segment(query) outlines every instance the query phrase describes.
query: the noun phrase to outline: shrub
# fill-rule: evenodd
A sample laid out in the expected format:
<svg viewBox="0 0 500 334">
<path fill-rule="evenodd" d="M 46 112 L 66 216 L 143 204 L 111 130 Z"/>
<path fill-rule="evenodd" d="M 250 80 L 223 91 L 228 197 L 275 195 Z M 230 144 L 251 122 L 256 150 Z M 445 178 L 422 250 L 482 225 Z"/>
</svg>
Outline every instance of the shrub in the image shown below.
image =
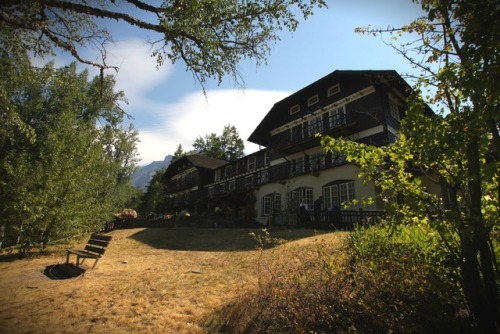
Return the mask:
<svg viewBox="0 0 500 334">
<path fill-rule="evenodd" d="M 410 227 L 392 230 L 382 227 L 364 228 L 350 233 L 340 251 L 332 242 L 317 239 L 312 245 L 285 244 L 261 257 L 258 267 L 258 285 L 253 295 L 248 294 L 226 308 L 221 316 L 222 326 L 216 329 L 224 333 L 462 333 L 470 331 L 468 314 L 455 273 L 448 264 L 451 260 L 432 234 Z"/>
</svg>

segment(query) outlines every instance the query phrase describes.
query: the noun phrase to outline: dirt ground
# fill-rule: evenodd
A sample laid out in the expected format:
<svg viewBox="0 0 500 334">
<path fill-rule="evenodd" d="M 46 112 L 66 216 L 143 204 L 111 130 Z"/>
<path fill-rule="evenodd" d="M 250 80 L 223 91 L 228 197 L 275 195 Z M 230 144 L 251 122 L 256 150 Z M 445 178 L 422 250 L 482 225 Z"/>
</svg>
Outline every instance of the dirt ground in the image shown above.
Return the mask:
<svg viewBox="0 0 500 334">
<path fill-rule="evenodd" d="M 198 333 L 207 333 L 203 322 L 230 301 L 256 288 L 256 262 L 262 260 L 262 253 L 256 249 L 257 242 L 248 233 L 253 232 L 259 234 L 260 230 L 234 229 L 157 229 L 116 230 L 108 234 L 114 237 L 107 251 L 95 269 L 89 269 L 94 262 L 87 260 L 84 265 L 85 271 L 81 273 L 73 266 L 69 267 L 64 264 L 66 252 L 62 250 L 51 255 L 35 258 L 0 262 L 0 333 Z M 300 243 L 317 237 L 313 230 L 279 230 L 271 232 L 272 236 Z M 76 275 L 70 278 L 64 277 L 63 273 Z M 83 247 L 86 239 L 76 246 Z M 334 233 L 324 234 L 330 238 Z"/>
</svg>

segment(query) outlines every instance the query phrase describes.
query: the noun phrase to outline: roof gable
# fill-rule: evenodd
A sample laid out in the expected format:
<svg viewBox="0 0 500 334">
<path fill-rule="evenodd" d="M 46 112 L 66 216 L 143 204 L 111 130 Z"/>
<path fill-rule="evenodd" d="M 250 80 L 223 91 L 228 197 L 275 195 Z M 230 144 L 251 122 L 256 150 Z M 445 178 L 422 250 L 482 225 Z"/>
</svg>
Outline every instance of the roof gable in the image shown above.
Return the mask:
<svg viewBox="0 0 500 334">
<path fill-rule="evenodd" d="M 198 169 L 203 169 L 214 170 L 228 163 L 227 161 L 198 154 L 184 156 L 176 160 L 171 162 L 164 174 L 164 178 L 170 178 L 178 173 L 194 167 Z"/>
<path fill-rule="evenodd" d="M 262 120 L 247 140 L 263 146 L 267 144 L 271 130 L 278 127 L 286 122 L 303 117 L 304 112 L 298 112 L 292 116 L 289 109 L 294 106 L 299 105 L 308 110 L 307 100 L 317 94 L 321 94 L 325 97 L 328 89 L 334 85 L 339 84 L 341 93 L 337 95 L 340 98 L 349 93 L 341 88 L 344 86 L 357 86 L 361 89 L 372 85 L 381 84 L 393 86 L 400 91 L 408 94 L 412 89 L 395 70 L 336 70 L 285 98 L 275 104 Z M 321 108 L 322 103 L 315 104 L 315 108 Z M 331 100 L 334 97 L 327 97 Z"/>
</svg>

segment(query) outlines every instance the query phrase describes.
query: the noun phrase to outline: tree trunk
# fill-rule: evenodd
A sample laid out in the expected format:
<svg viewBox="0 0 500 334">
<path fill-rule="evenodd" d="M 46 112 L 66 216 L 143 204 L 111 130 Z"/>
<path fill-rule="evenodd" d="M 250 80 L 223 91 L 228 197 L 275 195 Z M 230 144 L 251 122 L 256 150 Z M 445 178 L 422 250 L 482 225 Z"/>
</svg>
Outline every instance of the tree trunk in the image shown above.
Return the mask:
<svg viewBox="0 0 500 334">
<path fill-rule="evenodd" d="M 473 137 L 467 145 L 467 157 L 469 201 L 469 211 L 466 218 L 461 227 L 461 241 L 463 261 L 462 264 L 462 276 L 464 291 L 471 310 L 477 323 L 478 328 L 480 333 L 498 333 L 500 314 L 499 312 L 495 274 L 493 266 L 493 258 L 488 244 L 489 234 L 484 224 L 481 209 L 481 201 L 482 197 L 480 163 L 479 156 L 478 141 L 478 137 Z"/>
</svg>

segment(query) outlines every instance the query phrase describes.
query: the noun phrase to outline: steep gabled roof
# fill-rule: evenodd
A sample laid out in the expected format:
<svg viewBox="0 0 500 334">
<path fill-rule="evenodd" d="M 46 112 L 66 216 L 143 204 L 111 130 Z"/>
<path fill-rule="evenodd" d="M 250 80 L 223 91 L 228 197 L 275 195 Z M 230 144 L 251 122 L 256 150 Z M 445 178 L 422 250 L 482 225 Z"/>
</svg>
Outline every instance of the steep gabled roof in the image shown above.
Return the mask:
<svg viewBox="0 0 500 334">
<path fill-rule="evenodd" d="M 190 155 L 186 156 L 186 160 L 187 158 L 195 167 L 199 167 L 209 169 L 215 169 L 224 165 L 228 163 L 227 161 L 202 155 L 198 154 L 194 154 L 196 155 Z"/>
<path fill-rule="evenodd" d="M 320 89 L 325 89 L 335 83 L 341 83 L 346 80 L 361 82 L 366 82 L 367 85 L 376 84 L 382 84 L 389 85 L 395 88 L 405 95 L 411 93 L 411 88 L 397 72 L 393 70 L 337 70 L 314 82 L 276 103 L 262 120 L 247 140 L 249 141 L 264 146 L 268 143 L 269 131 L 279 126 L 286 119 L 290 118 L 289 110 L 292 105 L 299 104 L 303 104 L 312 94 L 316 94 Z"/>
<path fill-rule="evenodd" d="M 168 167 L 164 174 L 163 179 L 171 177 L 175 175 L 181 170 L 187 169 L 186 166 L 199 168 L 203 169 L 214 170 L 228 163 L 227 161 L 198 154 L 184 156 L 172 162 Z"/>
</svg>

